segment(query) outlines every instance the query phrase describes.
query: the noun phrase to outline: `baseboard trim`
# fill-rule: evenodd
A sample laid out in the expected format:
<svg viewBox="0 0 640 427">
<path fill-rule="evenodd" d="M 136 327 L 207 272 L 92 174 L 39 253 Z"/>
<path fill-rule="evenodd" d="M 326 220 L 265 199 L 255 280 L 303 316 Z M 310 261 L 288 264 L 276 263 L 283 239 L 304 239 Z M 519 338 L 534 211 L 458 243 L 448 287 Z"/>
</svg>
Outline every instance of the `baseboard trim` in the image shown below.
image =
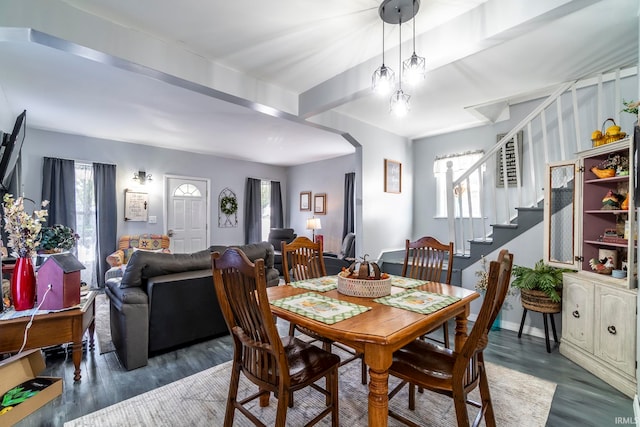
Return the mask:
<svg viewBox="0 0 640 427">
<path fill-rule="evenodd" d="M 526 325 L 523 329 L 523 334 L 540 338 L 545 338 L 544 330 L 543 329 L 531 327 L 530 325 Z M 506 321 L 503 319 L 500 324 L 500 328 L 506 330 L 515 331 L 515 332 L 519 331 L 520 324 L 516 322 Z M 470 314 L 468 318 L 469 321 L 475 322 L 477 318 L 477 314 Z M 549 331 L 551 343 L 553 341 L 553 336 L 551 330 Z"/>
</svg>

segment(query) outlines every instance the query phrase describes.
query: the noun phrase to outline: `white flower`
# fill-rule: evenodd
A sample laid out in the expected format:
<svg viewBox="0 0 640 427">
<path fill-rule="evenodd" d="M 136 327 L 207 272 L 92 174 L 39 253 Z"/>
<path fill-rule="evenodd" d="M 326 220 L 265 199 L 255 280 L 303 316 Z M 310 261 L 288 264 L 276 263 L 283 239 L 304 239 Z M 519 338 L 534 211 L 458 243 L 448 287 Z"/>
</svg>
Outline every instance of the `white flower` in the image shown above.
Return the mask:
<svg viewBox="0 0 640 427">
<path fill-rule="evenodd" d="M 39 234 L 43 223 L 46 219 L 48 213 L 46 209 L 36 210 L 30 215 L 24 210 L 24 200 L 22 196 L 15 200 L 12 194 L 6 194 L 3 199 L 4 203 L 4 210 L 5 230 L 8 235 L 8 247 L 13 249 L 11 253 L 12 256 L 22 258 L 34 256 L 40 240 Z M 48 201 L 42 201 L 42 208 L 48 206 Z"/>
</svg>

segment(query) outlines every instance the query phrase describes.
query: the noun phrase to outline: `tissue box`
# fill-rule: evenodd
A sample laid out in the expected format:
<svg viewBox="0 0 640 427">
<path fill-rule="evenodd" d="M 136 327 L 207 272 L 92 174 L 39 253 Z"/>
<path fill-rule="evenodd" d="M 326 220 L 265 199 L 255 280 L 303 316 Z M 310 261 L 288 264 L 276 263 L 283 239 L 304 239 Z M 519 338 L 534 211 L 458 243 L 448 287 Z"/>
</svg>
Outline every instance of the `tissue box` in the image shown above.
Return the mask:
<svg viewBox="0 0 640 427">
<path fill-rule="evenodd" d="M 41 377 L 37 376 L 45 369 L 45 362 L 39 348 L 23 352 L 0 362 L 0 405 L 7 392 L 24 383 L 31 380 L 38 380 L 34 382 L 44 387 L 23 401 L 14 405 L 9 409 L 0 409 L 0 426 L 15 424 L 61 394 L 63 387 L 62 378 L 52 377 Z M 20 393 L 13 393 L 14 400 L 20 400 Z M 24 393 L 26 389 L 21 391 L 23 396 L 29 396 L 30 393 Z"/>
</svg>

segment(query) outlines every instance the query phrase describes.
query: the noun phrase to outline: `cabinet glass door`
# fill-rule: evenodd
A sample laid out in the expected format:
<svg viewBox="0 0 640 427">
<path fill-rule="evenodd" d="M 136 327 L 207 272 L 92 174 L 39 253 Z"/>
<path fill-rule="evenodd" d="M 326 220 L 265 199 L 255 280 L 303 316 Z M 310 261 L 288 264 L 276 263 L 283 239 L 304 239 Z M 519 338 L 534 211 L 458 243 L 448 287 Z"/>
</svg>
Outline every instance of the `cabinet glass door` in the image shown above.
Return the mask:
<svg viewBox="0 0 640 427">
<path fill-rule="evenodd" d="M 575 162 L 562 162 L 547 165 L 544 206 L 545 242 L 545 262 L 558 267 L 570 268 L 575 266 L 575 205 L 576 183 Z"/>
</svg>

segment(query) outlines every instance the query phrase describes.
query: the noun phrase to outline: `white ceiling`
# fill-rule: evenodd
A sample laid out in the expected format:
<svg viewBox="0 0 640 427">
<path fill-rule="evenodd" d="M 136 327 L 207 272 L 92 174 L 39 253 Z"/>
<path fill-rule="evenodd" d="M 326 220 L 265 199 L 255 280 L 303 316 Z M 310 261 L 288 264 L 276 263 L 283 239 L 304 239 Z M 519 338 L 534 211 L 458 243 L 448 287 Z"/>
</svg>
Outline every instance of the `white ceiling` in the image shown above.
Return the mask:
<svg viewBox="0 0 640 427">
<path fill-rule="evenodd" d="M 545 92 L 560 83 L 638 62 L 638 1 L 630 0 L 422 0 L 416 20 L 416 52 L 427 59 L 428 74 L 422 88 L 404 90 L 411 94 L 412 112 L 402 120 L 388 115 L 388 99 L 374 98 L 368 89 L 372 73 L 381 62 L 382 22 L 378 15 L 378 0 L 245 0 L 223 1 L 180 0 L 9 0 L 0 7 L 0 57 L 6 66 L 0 66 L 0 88 L 9 106 L 17 112 L 26 109 L 30 127 L 219 155 L 277 165 L 292 165 L 349 154 L 355 149 L 336 131 L 310 125 L 316 114 L 332 110 L 410 139 L 488 123 L 488 119 L 477 114 L 499 104 Z M 180 62 L 179 51 L 237 72 L 240 87 L 261 82 L 293 95 L 300 103 L 293 115 L 272 109 L 267 95 L 258 103 L 233 96 L 222 86 L 211 88 L 147 68 L 152 54 L 168 56 L 164 60 Z M 82 52 L 81 44 L 93 49 L 108 43 L 116 48 L 135 50 L 135 32 L 172 48 L 160 53 L 139 49 L 131 63 L 116 56 Z M 398 25 L 385 25 L 386 63 L 397 71 Z M 69 15 L 56 20 L 37 15 L 28 4 L 41 1 L 60 4 L 55 12 Z M 117 25 L 123 34 L 104 34 L 114 40 L 103 41 L 92 22 L 76 22 L 87 17 Z M 411 55 L 411 23 L 403 25 L 403 59 Z M 75 29 L 74 42 L 66 42 L 66 30 L 50 23 L 66 22 Z M 8 27 L 35 28 L 38 37 Z M 490 105 L 484 109 L 470 107 Z"/>
</svg>

